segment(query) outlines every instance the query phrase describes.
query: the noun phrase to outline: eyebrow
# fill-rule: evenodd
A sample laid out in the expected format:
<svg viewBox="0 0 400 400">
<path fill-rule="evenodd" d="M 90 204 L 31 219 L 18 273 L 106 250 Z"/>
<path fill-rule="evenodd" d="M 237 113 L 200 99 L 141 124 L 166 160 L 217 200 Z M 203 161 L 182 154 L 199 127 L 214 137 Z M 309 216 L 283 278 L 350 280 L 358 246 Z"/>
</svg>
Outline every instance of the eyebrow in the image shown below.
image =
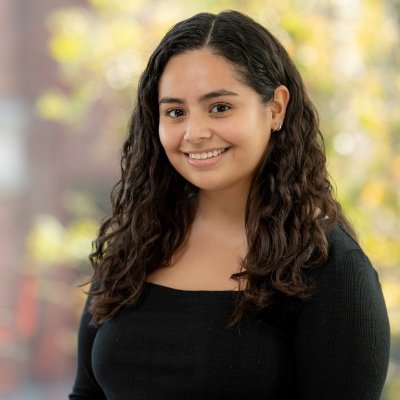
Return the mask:
<svg viewBox="0 0 400 400">
<path fill-rule="evenodd" d="M 239 94 L 223 89 L 219 89 L 221 90 L 212 91 L 203 95 L 198 98 L 199 103 L 200 102 L 214 98 L 224 96 L 236 96 Z M 174 103 L 183 104 L 185 103 L 184 99 L 178 98 L 168 97 L 164 97 L 159 100 L 159 105 L 163 104 L 167 104 Z"/>
</svg>

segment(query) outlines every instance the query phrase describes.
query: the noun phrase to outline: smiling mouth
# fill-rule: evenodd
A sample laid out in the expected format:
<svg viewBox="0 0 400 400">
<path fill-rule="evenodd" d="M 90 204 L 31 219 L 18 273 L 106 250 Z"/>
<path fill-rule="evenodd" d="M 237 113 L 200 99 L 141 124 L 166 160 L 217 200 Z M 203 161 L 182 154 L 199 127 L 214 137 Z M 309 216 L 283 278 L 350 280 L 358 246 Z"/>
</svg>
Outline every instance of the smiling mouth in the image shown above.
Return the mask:
<svg viewBox="0 0 400 400">
<path fill-rule="evenodd" d="M 211 151 L 198 153 L 186 153 L 189 158 L 192 159 L 199 160 L 203 160 L 211 158 L 216 157 L 227 151 L 230 148 L 222 148 L 220 149 L 216 149 Z"/>
</svg>

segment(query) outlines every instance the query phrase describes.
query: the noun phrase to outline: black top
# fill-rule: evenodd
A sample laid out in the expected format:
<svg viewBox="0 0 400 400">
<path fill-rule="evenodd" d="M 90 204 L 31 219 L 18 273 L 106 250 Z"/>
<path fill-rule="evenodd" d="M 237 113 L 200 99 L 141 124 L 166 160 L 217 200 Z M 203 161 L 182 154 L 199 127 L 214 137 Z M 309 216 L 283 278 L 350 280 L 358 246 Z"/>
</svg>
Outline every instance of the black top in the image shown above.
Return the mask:
<svg viewBox="0 0 400 400">
<path fill-rule="evenodd" d="M 312 298 L 305 302 L 281 295 L 256 318 L 247 317 L 240 323 L 240 330 L 225 328 L 233 308 L 235 297 L 242 293 L 233 291 L 194 291 L 174 289 L 147 282 L 140 304 L 134 306 L 127 306 L 113 318 L 96 329 L 89 325 L 90 316 L 85 306 L 79 333 L 77 378 L 70 399 L 147 400 L 213 399 L 314 400 L 379 400 L 387 372 L 390 336 L 386 309 L 377 274 L 360 248 L 339 226 L 329 234 L 330 254 L 328 262 L 314 270 L 304 270 L 306 275 L 314 280 L 316 290 Z"/>
</svg>

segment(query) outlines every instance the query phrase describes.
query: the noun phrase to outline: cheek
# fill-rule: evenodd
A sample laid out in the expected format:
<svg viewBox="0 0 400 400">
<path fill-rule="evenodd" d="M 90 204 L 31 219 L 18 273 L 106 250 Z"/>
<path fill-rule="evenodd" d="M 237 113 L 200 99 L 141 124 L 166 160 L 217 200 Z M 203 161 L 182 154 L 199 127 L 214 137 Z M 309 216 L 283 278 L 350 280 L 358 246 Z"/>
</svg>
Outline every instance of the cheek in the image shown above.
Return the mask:
<svg viewBox="0 0 400 400">
<path fill-rule="evenodd" d="M 159 126 L 159 137 L 161 144 L 166 151 L 168 151 L 171 147 L 173 136 L 169 130 L 164 126 L 161 123 Z"/>
<path fill-rule="evenodd" d="M 253 153 L 255 157 L 256 160 L 257 158 L 257 163 L 262 159 L 264 158 L 268 148 L 270 140 L 270 135 L 267 133 L 265 133 L 265 136 L 259 138 L 259 139 L 256 145 L 255 145 Z"/>
<path fill-rule="evenodd" d="M 269 130 L 264 130 L 260 136 L 259 140 L 260 144 L 260 147 L 264 149 L 265 150 L 268 146 L 271 138 L 271 134 Z"/>
<path fill-rule="evenodd" d="M 181 136 L 178 130 L 174 129 L 169 126 L 164 126 L 160 124 L 159 129 L 159 136 L 160 142 L 169 160 L 174 166 L 177 157 L 181 155 L 180 151 L 181 143 Z"/>
</svg>

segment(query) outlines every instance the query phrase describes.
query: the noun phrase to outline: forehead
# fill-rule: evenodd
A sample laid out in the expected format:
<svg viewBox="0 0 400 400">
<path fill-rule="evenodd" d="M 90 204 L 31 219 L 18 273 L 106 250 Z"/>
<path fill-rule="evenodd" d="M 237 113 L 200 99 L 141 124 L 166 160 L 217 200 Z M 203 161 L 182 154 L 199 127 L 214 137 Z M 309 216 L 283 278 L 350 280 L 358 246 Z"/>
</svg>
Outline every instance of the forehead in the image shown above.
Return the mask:
<svg viewBox="0 0 400 400">
<path fill-rule="evenodd" d="M 172 57 L 166 65 L 159 82 L 159 97 L 170 95 L 189 96 L 223 87 L 227 89 L 237 89 L 246 87 L 240 80 L 239 74 L 232 63 L 222 56 L 215 54 L 208 50 L 204 49 L 200 50 L 194 50 Z"/>
</svg>

